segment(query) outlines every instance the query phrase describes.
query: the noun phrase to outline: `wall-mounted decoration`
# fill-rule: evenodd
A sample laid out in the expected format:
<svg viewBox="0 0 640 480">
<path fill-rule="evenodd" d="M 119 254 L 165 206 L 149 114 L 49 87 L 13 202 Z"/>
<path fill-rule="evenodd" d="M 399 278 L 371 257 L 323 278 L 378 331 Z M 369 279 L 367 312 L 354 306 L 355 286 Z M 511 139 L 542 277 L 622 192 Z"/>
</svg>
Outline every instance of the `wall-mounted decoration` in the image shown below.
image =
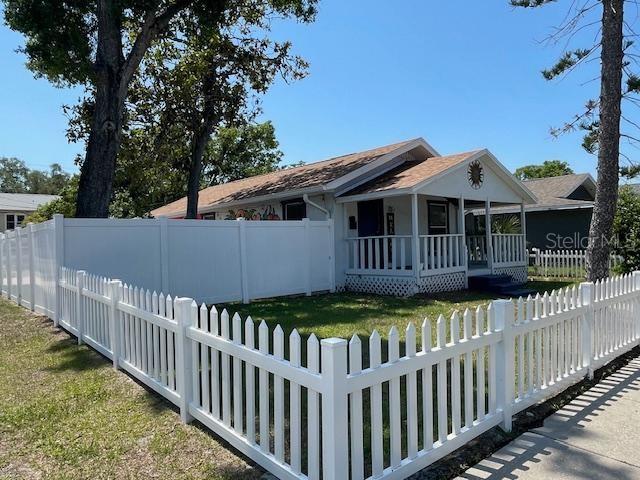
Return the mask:
<svg viewBox="0 0 640 480">
<path fill-rule="evenodd" d="M 387 230 L 387 235 L 395 235 L 395 215 L 393 212 L 389 212 L 386 214 Z"/>
<path fill-rule="evenodd" d="M 483 167 L 479 161 L 475 160 L 468 165 L 467 175 L 470 186 L 475 189 L 479 189 L 483 184 L 484 176 Z"/>
<path fill-rule="evenodd" d="M 224 220 L 235 220 L 239 218 L 243 218 L 246 220 L 280 220 L 280 216 L 276 213 L 274 208 L 270 205 L 261 207 L 260 213 L 257 209 L 249 209 L 229 210 Z"/>
<path fill-rule="evenodd" d="M 357 224 L 356 217 L 354 216 L 349 216 L 349 229 L 352 230 L 357 230 Z"/>
</svg>

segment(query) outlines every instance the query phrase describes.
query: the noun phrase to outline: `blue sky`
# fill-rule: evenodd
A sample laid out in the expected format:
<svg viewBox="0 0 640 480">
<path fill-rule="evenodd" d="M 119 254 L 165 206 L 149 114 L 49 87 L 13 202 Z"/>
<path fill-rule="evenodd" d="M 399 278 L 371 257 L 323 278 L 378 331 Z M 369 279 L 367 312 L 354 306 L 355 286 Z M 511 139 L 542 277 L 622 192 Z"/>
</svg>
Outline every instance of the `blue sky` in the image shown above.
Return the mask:
<svg viewBox="0 0 640 480">
<path fill-rule="evenodd" d="M 547 45 L 540 42 L 565 15 L 568 2 L 559 2 L 537 10 L 512 9 L 506 0 L 471 2 L 467 0 L 443 1 L 323 0 L 316 23 L 307 25 L 279 21 L 274 25 L 273 38 L 292 40 L 296 53 L 306 58 L 311 64 L 308 78 L 288 85 L 278 81 L 263 99 L 263 118 L 273 120 L 286 163 L 300 161 L 309 162 L 405 139 L 422 136 L 442 154 L 487 147 L 509 168 L 556 158 L 568 161 L 575 170 L 595 173 L 595 158 L 581 150 L 581 133 L 573 133 L 554 140 L 548 131 L 579 112 L 586 99 L 597 96 L 598 83 L 588 81 L 596 75 L 597 61 L 561 80 L 546 82 L 539 71 L 552 64 L 564 45 Z M 14 52 L 23 39 L 2 25 L 0 29 L 0 64 L 4 73 L 0 76 L 0 156 L 17 156 L 34 168 L 44 168 L 52 162 L 60 162 L 67 170 L 74 170 L 73 159 L 82 147 L 67 143 L 65 136 L 66 120 L 60 106 L 76 102 L 81 91 L 55 89 L 45 79 L 36 79 L 24 66 L 24 57 Z M 586 46 L 589 39 L 586 31 L 574 46 Z"/>
</svg>

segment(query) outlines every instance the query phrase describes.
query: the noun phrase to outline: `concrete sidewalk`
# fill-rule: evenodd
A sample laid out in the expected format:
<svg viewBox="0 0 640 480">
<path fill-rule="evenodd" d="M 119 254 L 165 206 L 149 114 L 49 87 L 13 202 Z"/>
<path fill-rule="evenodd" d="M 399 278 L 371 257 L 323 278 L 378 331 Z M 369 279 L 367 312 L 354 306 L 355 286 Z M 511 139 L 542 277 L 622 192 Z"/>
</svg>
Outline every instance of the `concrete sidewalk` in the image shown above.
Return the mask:
<svg viewBox="0 0 640 480">
<path fill-rule="evenodd" d="M 482 479 L 620 479 L 640 479 L 640 356 L 607 378 L 544 421 L 543 427 L 527 432 L 496 453 L 465 472 L 460 478 L 473 480 Z"/>
</svg>

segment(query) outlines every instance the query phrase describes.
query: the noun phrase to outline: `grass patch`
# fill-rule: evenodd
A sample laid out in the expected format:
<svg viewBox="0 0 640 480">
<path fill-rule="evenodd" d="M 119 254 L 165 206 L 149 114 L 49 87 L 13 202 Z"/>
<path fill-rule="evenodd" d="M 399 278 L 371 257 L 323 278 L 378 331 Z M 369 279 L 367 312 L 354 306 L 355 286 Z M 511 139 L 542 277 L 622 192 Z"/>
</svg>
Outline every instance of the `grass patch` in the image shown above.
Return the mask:
<svg viewBox="0 0 640 480">
<path fill-rule="evenodd" d="M 51 479 L 96 478 L 259 479 L 262 473 L 230 450 L 228 446 L 196 425 L 182 425 L 174 407 L 157 395 L 148 391 L 122 372 L 115 372 L 108 361 L 86 346 L 77 346 L 76 341 L 60 330 L 53 328 L 50 321 L 34 315 L 2 299 L 0 303 L 0 455 L 0 478 L 46 478 Z"/>
<path fill-rule="evenodd" d="M 264 320 L 272 327 L 278 324 L 288 333 L 296 327 L 303 337 L 313 333 L 322 338 L 336 337 L 349 338 L 354 334 L 367 338 L 376 328 L 382 337 L 386 338 L 391 327 L 396 326 L 402 334 L 408 323 L 413 322 L 418 326 L 426 316 L 435 324 L 438 315 L 443 314 L 448 319 L 455 310 L 463 312 L 465 308 L 475 309 L 479 305 L 486 305 L 498 296 L 491 293 L 483 293 L 466 290 L 464 291 L 425 295 L 403 298 L 368 294 L 342 293 L 304 297 L 284 297 L 253 302 L 247 305 L 233 304 L 219 306 L 220 310 L 226 307 L 231 314 L 237 311 L 243 319 L 250 315 L 254 321 Z M 527 286 L 541 293 L 572 285 L 572 282 L 556 281 L 528 282 Z"/>
</svg>

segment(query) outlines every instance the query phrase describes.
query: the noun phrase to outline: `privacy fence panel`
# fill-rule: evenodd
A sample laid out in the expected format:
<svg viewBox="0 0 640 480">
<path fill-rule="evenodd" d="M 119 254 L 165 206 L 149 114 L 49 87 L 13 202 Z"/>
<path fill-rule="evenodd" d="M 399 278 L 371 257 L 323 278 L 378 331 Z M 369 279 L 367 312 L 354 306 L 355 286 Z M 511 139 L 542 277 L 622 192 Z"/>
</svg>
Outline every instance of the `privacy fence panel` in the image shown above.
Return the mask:
<svg viewBox="0 0 640 480">
<path fill-rule="evenodd" d="M 237 221 L 208 221 L 174 220 L 168 222 L 167 242 L 168 260 L 166 275 L 170 290 L 176 294 L 188 296 L 210 303 L 224 302 L 230 299 L 237 300 L 242 299 L 241 268 L 240 262 L 241 256 L 240 231 Z"/>
<path fill-rule="evenodd" d="M 151 219 L 129 220 L 107 219 L 64 219 L 63 242 L 64 246 L 63 263 L 70 268 L 98 272 L 158 291 L 171 291 L 178 295 L 186 295 L 208 303 L 227 302 L 330 290 L 334 290 L 333 221 L 216 221 Z"/>
<path fill-rule="evenodd" d="M 135 285 L 143 285 L 158 291 L 162 290 L 162 266 L 163 260 L 161 246 L 160 224 L 158 220 L 76 219 L 64 219 L 63 243 L 64 247 L 63 261 L 65 267 L 92 272 L 99 272 L 104 276 L 121 278 Z"/>
<path fill-rule="evenodd" d="M 513 415 L 583 379 L 600 366 L 637 345 L 640 337 L 640 271 L 525 298 L 496 300 L 484 306 L 406 327 L 402 334 L 393 326 L 384 342 L 375 330 L 368 339 L 354 335 L 351 340 L 302 337 L 294 327 L 289 332 L 202 303 L 199 307 L 193 299 L 122 282 L 107 275 L 63 267 L 51 269 L 62 258 L 61 230 L 55 229 L 57 221 L 0 236 L 0 267 L 3 295 L 32 308 L 51 309 L 54 322 L 112 361 L 114 367 L 125 371 L 176 405 L 184 422 L 196 419 L 277 477 L 287 479 L 402 479 L 422 469 L 495 426 L 510 430 Z M 255 249 L 241 236 L 250 223 L 232 222 L 227 232 L 229 240 L 238 239 L 241 249 Z M 285 233 L 301 240 L 313 230 L 301 222 Z M 206 229 L 194 237 L 206 242 Z M 292 250 L 291 255 L 304 255 L 302 250 Z M 24 283 L 26 270 L 32 282 Z M 34 259 L 24 263 L 22 256 Z"/>
</svg>

